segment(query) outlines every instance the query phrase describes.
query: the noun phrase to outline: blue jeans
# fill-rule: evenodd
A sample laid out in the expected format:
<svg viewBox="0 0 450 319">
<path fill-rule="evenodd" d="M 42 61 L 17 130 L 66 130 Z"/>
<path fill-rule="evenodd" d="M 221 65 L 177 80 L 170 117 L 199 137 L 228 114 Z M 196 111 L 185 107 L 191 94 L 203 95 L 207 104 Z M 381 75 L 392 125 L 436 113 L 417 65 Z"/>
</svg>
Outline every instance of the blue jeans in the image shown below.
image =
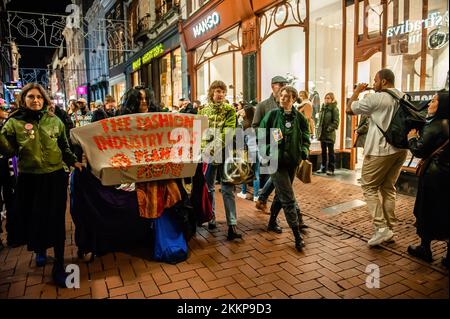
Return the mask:
<svg viewBox="0 0 450 319">
<path fill-rule="evenodd" d="M 263 187 L 260 191 L 259 195 L 258 200 L 265 203 L 267 202 L 268 198 L 275 188 L 274 183 L 273 185 L 272 179 L 270 176 L 269 178 L 266 182 Z"/>
<path fill-rule="evenodd" d="M 257 158 L 257 161 L 254 166 L 254 171 L 253 190 L 253 195 L 254 197 L 258 197 L 259 190 L 260 186 L 259 165 L 259 162 Z M 247 191 L 247 186 L 244 182 L 242 185 L 242 193 L 244 193 L 244 195 Z"/>
<path fill-rule="evenodd" d="M 237 224 L 236 215 L 236 206 L 234 192 L 234 185 L 229 184 L 225 184 L 221 182 L 221 190 L 224 203 L 225 210 L 227 222 L 229 226 Z M 209 164 L 205 175 L 208 191 L 211 195 L 213 212 L 213 217 L 210 223 L 215 223 L 215 183 L 218 170 L 223 170 L 223 165 L 215 165 Z"/>
</svg>

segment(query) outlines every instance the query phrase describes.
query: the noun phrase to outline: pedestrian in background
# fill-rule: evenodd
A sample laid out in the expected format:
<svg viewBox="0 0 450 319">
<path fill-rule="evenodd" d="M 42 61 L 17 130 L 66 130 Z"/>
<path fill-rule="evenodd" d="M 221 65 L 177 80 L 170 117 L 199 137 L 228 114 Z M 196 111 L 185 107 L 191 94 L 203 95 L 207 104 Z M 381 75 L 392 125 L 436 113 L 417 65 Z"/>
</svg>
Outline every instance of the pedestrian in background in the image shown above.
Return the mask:
<svg viewBox="0 0 450 319">
<path fill-rule="evenodd" d="M 439 92 L 429 103 L 426 123 L 420 132 L 412 129 L 408 136 L 409 148 L 413 155 L 424 160 L 424 168 L 423 172 L 419 177 L 418 189 L 414 209 L 414 214 L 416 218 L 416 223 L 417 233 L 421 240 L 419 245 L 410 245 L 408 248 L 408 253 L 427 262 L 432 262 L 431 240 L 447 240 L 447 253 L 442 262 L 448 269 L 449 265 L 448 245 L 449 235 L 449 202 L 448 200 L 449 188 L 449 101 L 448 92 Z"/>
<path fill-rule="evenodd" d="M 318 139 L 321 143 L 321 147 L 322 151 L 321 154 L 322 163 L 318 173 L 326 173 L 327 175 L 334 176 L 335 164 L 335 157 L 334 146 L 336 138 L 336 131 L 339 125 L 339 112 L 334 94 L 335 93 L 330 92 L 324 96 L 324 103 L 320 111 L 318 130 Z"/>
<path fill-rule="evenodd" d="M 310 137 L 313 138 L 315 134 L 315 125 L 313 115 L 313 109 L 312 102 L 308 99 L 309 95 L 307 91 L 301 91 L 300 90 L 299 95 L 300 102 L 296 109 L 303 114 L 305 116 L 309 123 Z"/>
<path fill-rule="evenodd" d="M 55 259 L 52 272 L 53 281 L 60 287 L 66 287 L 65 281 L 67 277 L 64 266 L 65 230 L 65 218 L 67 198 L 68 175 L 63 168 L 63 161 L 69 166 L 75 166 L 82 171 L 82 164 L 78 162 L 75 156 L 70 150 L 67 140 L 64 125 L 61 120 L 47 109 L 51 102 L 42 86 L 36 83 L 29 83 L 22 90 L 19 110 L 10 116 L 2 128 L 0 135 L 0 153 L 8 157 L 18 156 L 19 171 L 16 196 L 16 208 L 14 212 L 15 224 L 13 228 L 22 244 L 27 244 L 27 249 L 36 252 L 36 266 L 43 266 L 47 261 L 47 249 L 53 247 Z"/>
</svg>

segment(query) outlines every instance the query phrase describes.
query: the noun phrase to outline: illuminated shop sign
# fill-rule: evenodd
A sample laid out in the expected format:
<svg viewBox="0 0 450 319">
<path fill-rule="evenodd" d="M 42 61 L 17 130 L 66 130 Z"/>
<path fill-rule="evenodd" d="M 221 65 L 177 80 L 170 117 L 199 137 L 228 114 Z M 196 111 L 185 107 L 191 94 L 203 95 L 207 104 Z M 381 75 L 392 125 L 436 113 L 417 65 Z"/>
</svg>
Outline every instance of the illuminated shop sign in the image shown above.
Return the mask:
<svg viewBox="0 0 450 319">
<path fill-rule="evenodd" d="M 138 59 L 132 62 L 132 67 L 133 71 L 135 71 L 139 69 L 141 65 L 141 58 L 138 58 Z"/>
<path fill-rule="evenodd" d="M 196 38 L 200 36 L 220 24 L 220 17 L 218 13 L 214 11 L 214 13 L 207 17 L 197 25 L 193 27 L 194 37 Z"/>
<path fill-rule="evenodd" d="M 407 20 L 401 24 L 387 28 L 387 38 L 389 38 L 405 34 L 409 34 L 408 39 L 408 44 L 420 43 L 421 39 L 421 33 L 422 27 L 426 29 L 435 28 L 428 37 L 428 45 L 430 49 L 438 49 L 445 45 L 448 41 L 448 35 L 449 17 L 447 10 L 443 15 L 439 12 L 430 13 L 427 19 L 412 21 Z M 443 26 L 447 30 L 440 30 Z"/>
<path fill-rule="evenodd" d="M 158 56 L 164 53 L 164 48 L 163 44 L 160 44 L 155 47 L 151 49 L 142 56 L 142 63 L 144 64 L 148 63 L 153 59 Z"/>
<path fill-rule="evenodd" d="M 148 63 L 153 59 L 164 53 L 164 45 L 162 44 L 158 44 L 158 45 L 154 47 L 145 53 L 143 56 L 132 62 L 132 67 L 133 71 L 140 69 L 141 65 L 144 64 Z"/>
</svg>

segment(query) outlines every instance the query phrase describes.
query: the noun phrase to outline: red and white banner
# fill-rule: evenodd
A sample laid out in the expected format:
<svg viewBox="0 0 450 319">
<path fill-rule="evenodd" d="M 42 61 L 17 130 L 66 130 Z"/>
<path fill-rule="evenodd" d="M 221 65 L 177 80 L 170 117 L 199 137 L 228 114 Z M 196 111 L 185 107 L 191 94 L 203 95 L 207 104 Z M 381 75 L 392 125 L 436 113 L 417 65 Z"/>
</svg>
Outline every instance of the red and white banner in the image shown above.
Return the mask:
<svg viewBox="0 0 450 319">
<path fill-rule="evenodd" d="M 93 174 L 100 179 L 103 185 L 116 185 L 126 183 L 150 181 L 177 178 L 190 177 L 194 175 L 197 163 L 201 161 L 201 140 L 202 134 L 208 127 L 207 117 L 189 114 L 157 112 L 158 113 L 141 113 L 109 118 L 84 126 L 72 129 L 70 135 L 72 142 L 81 146 L 92 169 Z"/>
</svg>

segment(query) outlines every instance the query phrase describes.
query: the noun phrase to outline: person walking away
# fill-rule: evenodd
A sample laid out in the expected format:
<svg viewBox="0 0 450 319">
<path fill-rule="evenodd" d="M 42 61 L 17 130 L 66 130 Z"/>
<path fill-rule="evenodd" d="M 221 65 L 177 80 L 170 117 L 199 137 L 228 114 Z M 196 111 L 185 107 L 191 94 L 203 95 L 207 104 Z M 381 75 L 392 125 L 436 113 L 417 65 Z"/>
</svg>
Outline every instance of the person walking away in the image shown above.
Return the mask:
<svg viewBox="0 0 450 319">
<path fill-rule="evenodd" d="M 400 170 L 406 159 L 407 150 L 396 148 L 388 143 L 380 129 L 386 131 L 398 107 L 398 102 L 388 93 L 382 90 L 390 90 L 401 98 L 404 94 L 395 88 L 395 75 L 390 69 L 382 69 L 376 73 L 373 84 L 374 94 L 366 95 L 362 100 L 358 101 L 358 96 L 369 86 L 365 82 L 357 85 L 352 96 L 348 102 L 345 112 L 350 115 L 357 115 L 364 114 L 369 116 L 369 128 L 364 149 L 364 159 L 362 168 L 361 185 L 369 212 L 373 219 L 374 233 L 372 237 L 368 242 L 368 246 L 375 246 L 392 240 L 394 236 L 393 228 L 396 223 L 395 209 L 396 195 L 395 185 L 400 174 Z"/>
<path fill-rule="evenodd" d="M 299 251 L 303 250 L 304 244 L 300 231 L 299 216 L 297 209 L 298 206 L 292 184 L 294 180 L 297 167 L 302 159 L 307 159 L 310 145 L 309 124 L 306 118 L 293 107 L 293 104 L 296 100 L 298 96 L 297 90 L 289 85 L 281 89 L 280 101 L 281 107 L 271 111 L 266 115 L 261 123 L 260 127 L 265 129 L 266 142 L 270 136 L 274 136 L 279 148 L 276 151 L 271 149 L 269 142 L 268 144 L 270 156 L 278 161 L 278 167 L 275 172 L 271 173 L 271 178 L 275 187 L 275 197 L 270 209 L 271 213 L 268 225 L 268 231 L 273 231 L 280 234 L 281 230 L 277 222 L 277 216 L 282 207 L 288 223 L 293 232 L 295 239 L 295 248 Z"/>
<path fill-rule="evenodd" d="M 420 132 L 413 130 L 408 134 L 408 140 L 409 148 L 413 155 L 424 160 L 425 160 L 423 174 L 419 176 L 418 190 L 414 207 L 414 215 L 416 218 L 416 223 L 417 233 L 421 241 L 419 245 L 410 245 L 407 250 L 409 254 L 427 262 L 432 262 L 431 240 L 447 240 L 447 252 L 442 261 L 443 265 L 447 268 L 449 267 L 449 203 L 447 198 L 449 193 L 449 103 L 448 92 L 438 92 L 429 103 L 426 123 Z"/>
<path fill-rule="evenodd" d="M 83 165 L 77 161 L 75 156 L 70 150 L 67 140 L 64 125 L 58 117 L 51 113 L 47 109 L 51 102 L 42 86 L 36 83 L 29 83 L 23 88 L 20 96 L 19 109 L 9 117 L 0 132 L 0 153 L 8 157 L 18 155 L 19 172 L 17 185 L 15 214 L 17 219 L 20 223 L 14 227 L 23 243 L 27 244 L 27 249 L 36 252 L 36 266 L 43 266 L 47 261 L 46 249 L 53 247 L 55 258 L 52 273 L 53 280 L 60 287 L 66 287 L 65 281 L 67 277 L 64 267 L 65 225 L 65 217 L 67 198 L 68 175 L 63 168 L 63 161 L 69 166 L 74 166 L 82 171 Z"/>
<path fill-rule="evenodd" d="M 334 176 L 335 164 L 335 157 L 334 146 L 336 138 L 336 131 L 339 125 L 339 111 L 337 106 L 337 102 L 333 93 L 329 91 L 324 98 L 324 103 L 320 111 L 318 130 L 318 139 L 321 143 L 322 155 L 322 160 L 321 167 L 317 173 L 327 173 L 327 175 Z"/>
</svg>

